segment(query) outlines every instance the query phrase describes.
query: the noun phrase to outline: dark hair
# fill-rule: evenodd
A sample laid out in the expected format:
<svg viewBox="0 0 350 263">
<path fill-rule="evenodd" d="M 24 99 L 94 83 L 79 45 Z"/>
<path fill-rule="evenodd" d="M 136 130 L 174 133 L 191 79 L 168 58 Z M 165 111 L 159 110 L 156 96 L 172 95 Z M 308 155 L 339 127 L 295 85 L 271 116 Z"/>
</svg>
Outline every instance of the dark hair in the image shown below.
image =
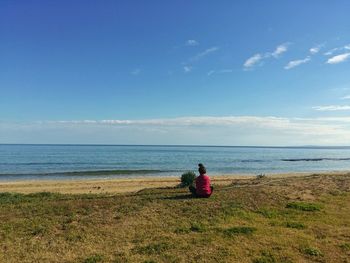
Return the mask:
<svg viewBox="0 0 350 263">
<path fill-rule="evenodd" d="M 206 173 L 206 169 L 202 163 L 199 163 L 198 165 L 199 169 L 198 167 L 198 172 L 201 174 L 205 174 Z"/>
</svg>

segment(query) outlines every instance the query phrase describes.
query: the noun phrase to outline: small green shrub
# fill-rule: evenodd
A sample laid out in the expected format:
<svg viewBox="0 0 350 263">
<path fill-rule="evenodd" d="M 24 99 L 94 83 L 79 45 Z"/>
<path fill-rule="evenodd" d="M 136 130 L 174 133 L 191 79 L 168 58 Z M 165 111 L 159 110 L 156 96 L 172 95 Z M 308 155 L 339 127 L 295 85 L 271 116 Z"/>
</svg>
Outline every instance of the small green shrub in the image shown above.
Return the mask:
<svg viewBox="0 0 350 263">
<path fill-rule="evenodd" d="M 175 229 L 174 233 L 179 234 L 185 234 L 190 232 L 191 230 L 189 228 L 183 227 L 179 227 Z"/>
<path fill-rule="evenodd" d="M 126 263 L 130 262 L 127 257 L 126 253 L 124 252 L 116 252 L 114 256 L 115 256 L 115 257 L 112 262 L 113 263 Z"/>
<path fill-rule="evenodd" d="M 299 202 L 291 202 L 286 205 L 286 208 L 290 208 L 303 211 L 319 211 L 321 210 L 321 206 L 318 204 L 313 203 Z"/>
<path fill-rule="evenodd" d="M 262 179 L 266 178 L 266 175 L 264 174 L 258 174 L 256 177 L 256 179 Z"/>
<path fill-rule="evenodd" d="M 253 260 L 253 263 L 273 263 L 277 262 L 274 256 L 269 252 L 264 251 L 264 253 L 263 251 L 261 257 L 257 258 Z"/>
<path fill-rule="evenodd" d="M 79 242 L 83 240 L 83 236 L 74 232 L 68 232 L 65 236 L 65 240 L 69 242 Z"/>
<path fill-rule="evenodd" d="M 252 227 L 246 227 L 242 226 L 244 227 L 232 227 L 224 230 L 224 234 L 228 236 L 233 236 L 238 235 L 240 234 L 249 235 L 256 231 L 256 228 Z"/>
<path fill-rule="evenodd" d="M 33 236 L 45 234 L 47 231 L 46 227 L 42 225 L 36 225 L 38 226 L 34 226 L 31 232 L 31 233 Z"/>
<path fill-rule="evenodd" d="M 287 228 L 303 229 L 307 228 L 306 227 L 304 224 L 296 222 L 287 222 L 286 225 Z"/>
<path fill-rule="evenodd" d="M 95 263 L 102 262 L 103 260 L 103 256 L 99 255 L 100 254 L 96 254 L 94 255 L 93 255 L 87 258 L 82 262 L 85 263 Z"/>
<path fill-rule="evenodd" d="M 308 248 L 303 249 L 304 254 L 312 256 L 321 256 L 323 255 L 321 251 L 319 249 L 311 247 L 306 247 Z"/>
<path fill-rule="evenodd" d="M 199 223 L 192 223 L 190 229 L 190 231 L 195 232 L 204 232 L 206 231 L 206 227 L 203 225 Z"/>
<path fill-rule="evenodd" d="M 188 186 L 193 185 L 196 177 L 196 174 L 194 172 L 190 171 L 186 172 L 181 175 L 181 187 L 184 187 Z"/>
<path fill-rule="evenodd" d="M 25 202 L 35 202 L 43 200 L 56 199 L 57 199 L 63 196 L 63 195 L 58 193 L 42 192 L 26 194 L 17 193 L 1 192 L 0 195 L 0 204 L 15 204 Z"/>
<path fill-rule="evenodd" d="M 18 203 L 24 201 L 25 199 L 24 195 L 23 194 L 15 193 L 3 192 L 1 193 L 0 194 L 0 204 Z"/>
<path fill-rule="evenodd" d="M 37 198 L 42 199 L 57 198 L 61 196 L 62 195 L 58 193 L 44 192 L 36 192 L 38 193 L 33 193 L 27 194 L 27 197 Z"/>
<path fill-rule="evenodd" d="M 350 243 L 342 243 L 340 246 L 340 248 L 346 251 L 350 251 Z"/>
<path fill-rule="evenodd" d="M 155 243 L 151 244 L 141 247 L 139 247 L 135 248 L 135 251 L 140 254 L 153 255 L 158 254 L 162 254 L 160 253 L 164 252 L 170 248 L 170 246 L 168 243 L 162 242 L 160 243 Z"/>
<path fill-rule="evenodd" d="M 266 218 L 272 219 L 270 218 L 276 218 L 278 216 L 278 212 L 276 210 L 265 208 L 258 210 L 257 212 Z"/>
</svg>

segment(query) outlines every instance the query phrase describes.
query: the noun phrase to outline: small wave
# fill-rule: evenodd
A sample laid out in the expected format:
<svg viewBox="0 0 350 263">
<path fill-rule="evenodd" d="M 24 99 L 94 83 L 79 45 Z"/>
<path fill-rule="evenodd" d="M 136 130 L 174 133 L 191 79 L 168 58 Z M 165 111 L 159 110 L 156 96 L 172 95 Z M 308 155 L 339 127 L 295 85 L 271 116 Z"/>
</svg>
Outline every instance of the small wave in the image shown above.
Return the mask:
<svg viewBox="0 0 350 263">
<path fill-rule="evenodd" d="M 262 162 L 266 162 L 268 160 L 254 159 L 243 159 L 245 160 L 241 160 L 241 162 L 246 163 Z"/>
<path fill-rule="evenodd" d="M 322 161 L 346 161 L 350 160 L 350 158 L 297 158 L 295 159 L 280 159 L 283 161 L 293 162 L 304 161 L 308 161 L 306 162 L 312 161 L 310 162 L 315 161 L 313 162 Z"/>
</svg>

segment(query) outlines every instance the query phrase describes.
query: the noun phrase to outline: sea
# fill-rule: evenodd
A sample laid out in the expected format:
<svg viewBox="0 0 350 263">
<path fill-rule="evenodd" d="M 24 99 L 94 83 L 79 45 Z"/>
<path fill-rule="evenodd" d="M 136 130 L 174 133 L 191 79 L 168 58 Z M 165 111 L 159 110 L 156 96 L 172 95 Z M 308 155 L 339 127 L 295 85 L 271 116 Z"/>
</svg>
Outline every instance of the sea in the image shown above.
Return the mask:
<svg viewBox="0 0 350 263">
<path fill-rule="evenodd" d="M 249 147 L 227 146 L 187 146 L 113 145 L 38 145 L 0 144 L 0 181 L 35 180 L 60 180 L 110 178 L 116 178 L 148 176 L 178 176 L 187 171 L 197 172 L 197 163 L 202 163 L 206 166 L 208 175 L 219 175 L 238 174 L 249 175 L 301 172 L 350 171 L 350 147 Z"/>
</svg>

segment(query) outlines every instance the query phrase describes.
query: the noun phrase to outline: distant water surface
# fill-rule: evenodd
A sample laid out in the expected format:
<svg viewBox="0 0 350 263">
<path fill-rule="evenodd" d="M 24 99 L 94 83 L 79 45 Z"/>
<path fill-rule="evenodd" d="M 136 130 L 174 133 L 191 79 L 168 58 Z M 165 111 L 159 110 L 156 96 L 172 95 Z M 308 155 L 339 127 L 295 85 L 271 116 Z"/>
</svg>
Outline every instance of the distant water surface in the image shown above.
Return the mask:
<svg viewBox="0 0 350 263">
<path fill-rule="evenodd" d="M 283 148 L 253 147 L 171 146 L 128 146 L 106 145 L 0 145 L 0 180 L 47 179 L 111 178 L 116 177 L 153 176 L 179 176 L 183 172 L 189 170 L 196 171 L 198 162 L 204 163 L 210 175 L 238 174 L 247 174 L 295 172 L 340 171 L 350 170 L 350 147 L 321 148 L 317 147 L 301 147 L 297 148 L 287 147 Z"/>
</svg>

